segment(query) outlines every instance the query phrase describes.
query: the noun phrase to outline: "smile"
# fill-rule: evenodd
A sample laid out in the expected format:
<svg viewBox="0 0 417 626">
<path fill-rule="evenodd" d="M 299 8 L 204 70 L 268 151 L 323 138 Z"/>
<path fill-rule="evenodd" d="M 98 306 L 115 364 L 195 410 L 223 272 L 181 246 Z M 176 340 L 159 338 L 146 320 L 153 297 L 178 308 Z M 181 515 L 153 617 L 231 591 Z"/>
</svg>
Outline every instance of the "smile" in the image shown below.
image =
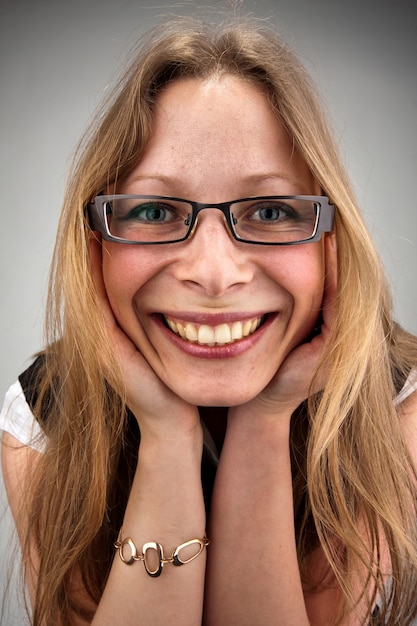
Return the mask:
<svg viewBox="0 0 417 626">
<path fill-rule="evenodd" d="M 211 326 L 206 324 L 199 324 L 188 322 L 182 322 L 171 318 L 165 317 L 166 324 L 176 335 L 189 342 L 207 346 L 220 346 L 234 343 L 253 334 L 260 326 L 264 318 L 260 317 L 229 323 L 223 323 L 215 326 Z"/>
</svg>

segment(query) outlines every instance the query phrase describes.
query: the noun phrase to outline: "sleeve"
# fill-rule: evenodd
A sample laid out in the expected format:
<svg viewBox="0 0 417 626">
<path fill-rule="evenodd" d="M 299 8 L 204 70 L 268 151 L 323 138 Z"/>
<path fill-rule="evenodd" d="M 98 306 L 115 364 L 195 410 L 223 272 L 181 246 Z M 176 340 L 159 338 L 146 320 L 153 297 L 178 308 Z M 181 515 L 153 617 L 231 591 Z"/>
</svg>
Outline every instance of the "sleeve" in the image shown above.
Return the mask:
<svg viewBox="0 0 417 626">
<path fill-rule="evenodd" d="M 399 405 L 402 402 L 414 392 L 417 391 L 417 369 L 412 369 L 403 387 L 397 396 L 395 400 L 395 405 Z"/>
<path fill-rule="evenodd" d="M 46 444 L 45 437 L 27 402 L 19 380 L 10 387 L 6 393 L 3 406 L 0 415 L 0 430 L 7 432 L 24 445 L 26 445 L 40 452 L 43 452 Z"/>
</svg>

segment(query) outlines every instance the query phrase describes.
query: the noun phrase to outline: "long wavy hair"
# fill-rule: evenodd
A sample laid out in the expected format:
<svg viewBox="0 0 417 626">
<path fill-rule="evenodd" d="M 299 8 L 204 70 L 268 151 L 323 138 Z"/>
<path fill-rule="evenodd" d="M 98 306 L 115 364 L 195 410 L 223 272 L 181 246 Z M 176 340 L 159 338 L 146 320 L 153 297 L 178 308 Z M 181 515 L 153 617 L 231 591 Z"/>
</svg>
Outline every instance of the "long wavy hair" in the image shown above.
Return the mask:
<svg viewBox="0 0 417 626">
<path fill-rule="evenodd" d="M 338 258 L 337 308 L 331 341 L 323 360 L 328 372 L 326 388 L 295 411 L 291 433 L 295 514 L 299 563 L 305 587 L 310 594 L 328 583 L 311 578 L 307 558 L 320 545 L 328 559 L 330 576 L 343 590 L 340 617 L 366 599 L 370 616 L 377 596 L 382 599 L 381 616 L 384 624 L 407 626 L 417 613 L 417 530 L 416 475 L 400 431 L 396 394 L 417 361 L 417 342 L 392 321 L 390 296 L 378 256 L 363 221 L 310 78 L 288 46 L 264 24 L 247 18 L 211 25 L 187 18 L 160 25 L 142 41 L 131 65 L 95 117 L 78 148 L 69 177 L 52 266 L 47 305 L 45 364 L 38 378 L 39 394 L 35 412 L 47 437 L 47 446 L 28 481 L 26 555 L 35 549 L 40 556 L 32 624 L 70 624 L 74 612 L 90 620 L 93 613 L 70 593 L 73 574 L 80 574 L 93 606 L 100 600 L 113 557 L 112 545 L 120 526 L 138 456 L 127 426 L 123 384 L 97 303 L 89 266 L 89 241 L 91 234 L 84 208 L 93 197 L 126 176 L 138 162 L 152 132 L 154 104 L 159 92 L 171 81 L 181 78 L 204 78 L 227 73 L 261 85 L 322 190 L 336 206 L 336 230 Z M 382 562 L 383 542 L 388 545 L 390 586 Z M 114 368 L 116 383 L 107 384 L 105 374 L 107 367 Z"/>
</svg>

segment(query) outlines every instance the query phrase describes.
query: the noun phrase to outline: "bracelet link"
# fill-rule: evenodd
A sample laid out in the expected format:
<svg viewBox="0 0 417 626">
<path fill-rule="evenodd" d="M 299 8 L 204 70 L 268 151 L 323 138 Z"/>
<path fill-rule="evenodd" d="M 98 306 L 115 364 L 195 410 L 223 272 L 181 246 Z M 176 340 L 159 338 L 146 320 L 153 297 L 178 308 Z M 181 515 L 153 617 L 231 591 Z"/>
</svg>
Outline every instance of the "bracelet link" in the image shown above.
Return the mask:
<svg viewBox="0 0 417 626">
<path fill-rule="evenodd" d="M 205 547 L 209 546 L 209 540 L 205 537 L 202 539 L 198 539 L 198 538 L 187 541 L 177 547 L 174 551 L 172 557 L 172 561 L 175 566 L 180 566 L 186 564 L 190 562 L 199 556 Z M 182 549 L 197 544 L 199 547 L 196 553 L 189 557 L 185 559 L 181 559 L 179 555 Z"/>
<path fill-rule="evenodd" d="M 136 560 L 142 560 L 139 554 L 138 555 L 136 546 L 131 538 L 129 537 L 119 541 L 119 538 L 114 545 L 118 550 L 120 558 L 124 563 L 130 565 Z M 129 558 L 126 558 L 124 551 L 125 546 L 129 546 L 131 554 Z"/>
<path fill-rule="evenodd" d="M 152 577 L 158 577 L 161 575 L 164 562 L 167 562 L 164 558 L 163 548 L 162 545 L 156 542 L 148 542 L 143 545 L 142 551 L 143 553 L 143 561 L 145 569 L 148 575 Z M 152 561 L 155 559 L 155 555 L 157 558 L 157 562 L 156 567 L 152 568 L 151 565 Z M 151 553 L 156 551 L 156 555 Z"/>
</svg>

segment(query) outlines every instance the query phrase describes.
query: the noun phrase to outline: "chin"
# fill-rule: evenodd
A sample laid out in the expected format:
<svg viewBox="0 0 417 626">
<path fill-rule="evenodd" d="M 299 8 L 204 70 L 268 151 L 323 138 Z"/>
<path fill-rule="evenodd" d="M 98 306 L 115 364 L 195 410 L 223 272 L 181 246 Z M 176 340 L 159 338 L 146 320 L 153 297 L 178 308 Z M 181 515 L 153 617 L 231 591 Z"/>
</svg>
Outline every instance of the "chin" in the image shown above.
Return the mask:
<svg viewBox="0 0 417 626">
<path fill-rule="evenodd" d="M 253 399 L 262 391 L 263 387 L 256 389 L 251 389 L 239 390 L 227 389 L 219 391 L 218 389 L 212 392 L 206 391 L 203 394 L 199 393 L 192 389 L 185 393 L 182 390 L 181 397 L 188 403 L 196 406 L 207 407 L 229 407 L 242 405 Z"/>
</svg>

